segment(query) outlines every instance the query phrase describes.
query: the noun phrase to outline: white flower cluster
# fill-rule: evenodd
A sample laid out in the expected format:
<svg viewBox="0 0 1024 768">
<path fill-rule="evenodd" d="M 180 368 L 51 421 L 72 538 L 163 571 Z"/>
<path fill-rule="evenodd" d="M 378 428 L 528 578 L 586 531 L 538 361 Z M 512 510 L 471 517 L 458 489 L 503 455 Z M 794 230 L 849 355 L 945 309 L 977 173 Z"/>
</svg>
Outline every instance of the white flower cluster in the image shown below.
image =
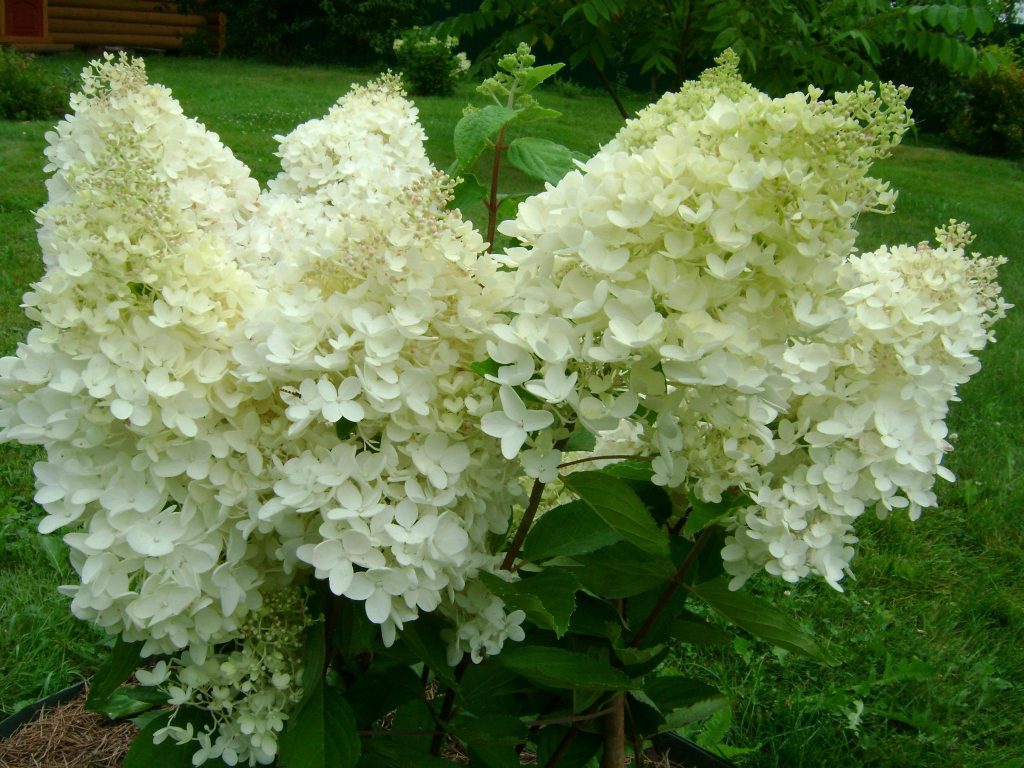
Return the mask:
<svg viewBox="0 0 1024 768">
<path fill-rule="evenodd" d="M 169 703 L 174 707 L 186 706 L 208 713 L 209 721 L 198 727 L 192 723 L 181 725 L 169 724 L 155 733 L 154 740 L 158 743 L 169 737 L 178 744 L 198 743 L 199 748 L 191 757 L 194 765 L 218 758 L 228 765 L 244 764 L 272 765 L 277 752 L 277 740 L 293 707 L 302 700 L 302 664 L 305 632 L 311 621 L 305 611 L 305 597 L 303 589 L 289 588 L 270 593 L 261 608 L 248 616 L 230 650 L 198 659 L 187 652 L 179 658 L 158 661 L 151 670 L 139 670 L 135 676 L 142 685 L 160 687 L 168 696 Z"/>
<path fill-rule="evenodd" d="M 281 141 L 283 170 L 260 201 L 260 208 L 239 234 L 239 249 L 260 285 L 275 286 L 264 303 L 253 305 L 234 349 L 240 375 L 268 399 L 277 398 L 284 406 L 275 426 L 264 424 L 274 492 L 253 516 L 252 526 L 280 537 L 285 567 L 308 563 L 336 594 L 365 602 L 368 617 L 381 626 L 388 645 L 404 623 L 450 599 L 480 568 L 493 569 L 486 536 L 505 531 L 514 486 L 512 470 L 474 424 L 492 408 L 491 385 L 471 370 L 471 363 L 486 356 L 482 333 L 506 297 L 490 260 L 476 261 L 484 246 L 480 235 L 456 213 L 445 210 L 449 182 L 429 165 L 414 107 L 400 95 L 397 78 L 386 77 L 369 87 L 353 89 L 324 119 L 307 122 Z"/>
<path fill-rule="evenodd" d="M 504 257 L 517 272 L 513 317 L 491 327 L 489 349 L 501 387 L 500 408 L 482 418 L 482 430 L 501 439 L 506 458 L 522 454 L 525 470 L 543 479 L 551 469 L 549 423 L 575 419 L 594 431 L 612 429 L 625 417 L 638 424 L 659 484 L 688 485 L 705 501 L 719 501 L 725 493 L 746 495 L 753 503 L 735 514 L 724 555 L 735 589 L 759 567 L 794 581 L 814 571 L 837 588 L 853 554 L 852 520 L 872 503 L 917 511 L 935 503 L 931 488 L 944 446 L 946 403 L 978 363 L 973 357 L 1004 308 L 994 296 L 994 263 L 970 259 L 951 244 L 937 250 L 898 248 L 852 259 L 856 216 L 867 210 L 889 210 L 895 197 L 886 184 L 866 176 L 872 160 L 885 155 L 909 125 L 905 89 L 883 84 L 878 94 L 866 87 L 826 102 L 817 91 L 773 99 L 742 83 L 730 51 L 716 68 L 646 110 L 593 158 L 549 190 L 524 202 L 501 231 L 522 241 Z M 527 408 L 518 394 L 523 389 L 547 405 Z"/>
<path fill-rule="evenodd" d="M 502 279 L 489 259 L 476 263 L 483 244 L 479 234 L 446 207 L 450 184 L 426 159 L 415 111 L 389 76 L 342 99 L 326 118 L 305 124 L 281 141 L 282 172 L 265 194 L 215 136 L 185 116 L 165 88 L 148 84 L 142 63 L 122 56 L 86 69 L 84 90 L 72 100 L 73 113 L 49 137 L 50 202 L 38 213 L 46 273 L 24 300 L 38 326 L 13 356 L 0 361 L 0 438 L 45 446 L 47 459 L 36 466 L 37 500 L 46 510 L 42 531 L 71 527 L 66 537 L 81 582 L 69 588 L 73 613 L 129 640 L 145 640 L 143 654 L 177 654 L 169 667 L 186 701 L 208 688 L 234 702 L 236 658 L 226 667 L 217 650 L 227 641 L 245 642 L 255 612 L 283 588 L 316 574 L 337 594 L 361 602 L 388 642 L 418 613 L 449 605 L 478 571 L 497 568 L 487 535 L 504 531 L 510 506 L 522 494 L 494 441 L 474 426 L 492 407 L 491 385 L 470 369 L 486 352 L 482 334 L 505 299 Z M 215 754 L 256 763 L 273 754 L 282 686 L 260 687 L 271 699 L 249 713 L 263 725 L 246 725 L 243 705 L 225 706 L 216 735 L 200 735 L 200 761 Z M 459 615 L 473 621 L 472 605 L 495 621 L 493 599 L 459 600 Z"/>
<path fill-rule="evenodd" d="M 259 586 L 275 572 L 261 537 L 244 537 L 234 524 L 248 516 L 244 503 L 266 485 L 253 473 L 246 451 L 253 450 L 259 417 L 239 407 L 250 399 L 249 386 L 231 376 L 231 333 L 259 288 L 227 253 L 227 239 L 255 207 L 259 187 L 216 137 L 185 116 L 165 88 L 148 85 L 141 64 L 109 60 L 85 72 L 83 92 L 72 97 L 73 113 L 48 136 L 49 201 L 38 213 L 45 274 L 24 298 L 29 316 L 40 323 L 14 356 L 0 360 L 0 422 L 3 439 L 46 446 L 47 460 L 36 465 L 37 500 L 47 513 L 39 528 L 45 532 L 74 525 L 66 538 L 82 582 L 71 589 L 74 613 L 130 640 L 147 640 L 146 653 L 175 651 L 190 644 L 205 646 L 232 637 L 242 616 L 259 605 Z"/>
</svg>

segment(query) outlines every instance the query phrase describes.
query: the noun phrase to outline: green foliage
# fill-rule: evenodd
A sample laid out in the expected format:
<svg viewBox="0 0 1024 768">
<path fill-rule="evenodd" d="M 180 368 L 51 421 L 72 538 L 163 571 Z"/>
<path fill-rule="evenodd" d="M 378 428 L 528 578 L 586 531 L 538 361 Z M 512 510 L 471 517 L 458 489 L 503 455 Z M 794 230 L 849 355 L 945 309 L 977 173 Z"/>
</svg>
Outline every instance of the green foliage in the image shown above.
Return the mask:
<svg viewBox="0 0 1024 768">
<path fill-rule="evenodd" d="M 885 529 L 866 521 L 859 577 L 843 596 L 822 585 L 751 584 L 761 600 L 820 629 L 826 649 L 840 643 L 851 651 L 841 666 L 830 668 L 747 636 L 733 640 L 724 621 L 695 599 L 671 621 L 671 636 L 681 643 L 676 656 L 629 695 L 630 714 L 662 717 L 637 697 L 660 674 L 701 682 L 692 695 L 708 689 L 724 691 L 735 704 L 686 729 L 707 745 L 764 745 L 742 760 L 748 766 L 872 765 L 881 767 L 964 765 L 992 768 L 1020 763 L 1022 688 L 1018 682 L 1024 667 L 1018 640 L 1024 627 L 1020 567 L 1024 544 L 1016 517 L 1021 505 L 1021 396 L 1005 384 L 1019 374 L 1022 323 L 1012 313 L 1001 333 L 1003 343 L 987 351 L 984 372 L 966 388 L 950 423 L 961 437 L 951 468 L 966 481 L 944 490 L 943 507 L 914 524 L 891 520 Z M 398 645 L 366 671 L 356 654 L 339 664 L 341 682 L 361 729 L 373 729 L 380 716 L 400 709 L 404 722 L 436 727 L 421 699 L 421 673 L 452 685 L 459 711 L 449 728 L 482 766 L 494 758 L 481 752 L 480 733 L 493 728 L 504 750 L 512 732 L 493 716 L 515 706 L 527 714 L 527 737 L 544 760 L 572 729 L 565 724 L 532 724 L 587 710 L 587 697 L 542 690 L 491 660 L 469 665 L 459 682 L 445 660 L 441 641 L 432 649 L 438 673 L 404 642 L 411 628 L 433 636 L 428 615 L 408 624 Z M 35 452 L 3 446 L 4 503 L 14 507 L 0 514 L 0 584 L 6 597 L 0 610 L 0 665 L 4 706 L 56 688 L 106 655 L 98 644 L 88 655 L 74 649 L 84 625 L 67 617 L 67 600 L 51 597 L 58 579 L 33 530 L 30 465 Z M 1020 226 L 1024 185 L 1012 164 L 930 148 L 907 147 L 878 170 L 901 190 L 903 206 L 893 218 L 866 217 L 860 225 L 867 243 L 910 239 L 952 215 L 968 219 L 982 232 L 980 251 L 1012 253 Z M 189 111 L 199 114 L 250 162 L 269 151 L 272 134 L 319 112 L 356 73 L 286 69 L 227 61 L 200 63 L 169 59 L 150 63 L 155 76 L 181 86 L 190 99 Z M 0 186 L 0 221 L 12 240 L 1 252 L 10 268 L 2 287 L 11 326 L 18 321 L 17 304 L 37 265 L 31 211 L 41 203 L 40 138 L 49 125 L 0 125 L 0 163 L 9 175 Z M 567 637 L 579 652 L 615 668 L 611 659 L 644 618 L 620 618 L 611 602 L 577 591 Z M 610 111 L 586 96 L 568 104 L 549 94 L 553 104 L 574 114 L 569 131 L 556 120 L 541 124 L 548 138 L 591 149 L 614 129 Z M 413 738 L 366 737 L 364 765 L 445 765 L 426 753 L 411 753 Z M 133 749 L 135 766 L 191 765 L 189 749 L 148 745 L 144 734 Z M 421 102 L 429 134 L 451 129 L 461 114 L 455 100 L 436 99 Z M 581 729 L 566 752 L 562 765 L 583 765 L 600 747 L 600 738 Z M 544 573 L 577 573 L 579 559 L 567 555 L 535 574 L 522 569 L 523 583 Z M 1024 277 L 1018 260 L 1007 265 L 1007 299 L 1019 304 Z M 26 686 L 23 662 L 26 647 L 59 655 L 35 661 L 34 676 Z M 529 641 L 541 647 L 555 643 L 553 631 L 531 625 Z M 438 166 L 452 160 L 450 145 L 429 148 Z M 672 563 L 652 588 L 655 599 L 672 575 Z M 627 598 L 628 606 L 651 605 L 645 594 Z M 527 189 L 532 181 L 514 172 L 507 179 Z M 345 641 L 362 631 L 353 622 Z M 47 65 L 63 67 L 63 56 Z"/>
<path fill-rule="evenodd" d="M 369 65 L 390 59 L 392 42 L 402 29 L 414 24 L 422 24 L 448 10 L 450 0 L 218 0 L 217 7 L 227 15 L 227 53 L 232 56 L 287 62 L 343 62 L 355 65 Z M 187 42 L 187 53 L 204 53 L 208 51 L 208 41 L 198 37 Z M 203 0 L 182 0 L 181 7 L 188 12 L 202 12 Z"/>
<path fill-rule="evenodd" d="M 465 33 L 486 29 L 498 31 L 492 51 L 506 49 L 514 40 L 535 40 L 550 50 L 558 46 L 568 47 L 570 67 L 590 67 L 598 72 L 609 91 L 615 91 L 606 73 L 623 64 L 655 79 L 660 89 L 674 89 L 722 50 L 731 46 L 741 56 L 754 84 L 773 92 L 783 92 L 811 82 L 828 89 L 848 87 L 867 79 L 876 79 L 883 51 L 897 48 L 916 58 L 970 74 L 982 64 L 991 69 L 993 60 L 979 54 L 969 41 L 992 30 L 993 17 L 987 3 L 975 0 L 931 4 L 883 3 L 872 0 L 853 0 L 841 3 L 808 3 L 797 0 L 689 0 L 673 3 L 651 3 L 644 0 L 573 0 L 567 3 L 536 3 L 529 0 L 483 0 L 476 11 L 451 18 L 440 28 Z"/>
<path fill-rule="evenodd" d="M 562 63 L 535 66 L 535 58 L 526 44 L 520 44 L 515 51 L 500 58 L 497 72 L 476 89 L 495 103 L 477 109 L 469 107 L 455 128 L 453 137 L 456 159 L 448 172 L 453 178 L 460 177 L 454 192 L 454 206 L 465 212 L 481 201 L 488 212 L 487 238 L 493 252 L 499 213 L 510 217 L 522 196 L 499 193 L 499 173 L 502 159 L 531 179 L 555 184 L 572 168 L 577 155 L 561 144 L 545 138 L 520 136 L 506 143 L 507 133 L 541 121 L 548 121 L 561 117 L 558 111 L 541 106 L 531 93 L 562 69 Z M 486 186 L 476 175 L 467 172 L 488 147 L 492 149 L 490 184 Z"/>
<path fill-rule="evenodd" d="M 67 77 L 61 79 L 38 67 L 30 56 L 21 53 L 11 48 L 0 46 L 0 119 L 24 121 L 55 118 L 63 115 L 67 109 L 70 86 Z"/>
<path fill-rule="evenodd" d="M 965 82 L 966 104 L 958 116 L 953 119 L 948 135 L 955 144 L 975 153 L 1014 158 L 1024 155 L 1024 67 L 1007 49 L 991 49 L 991 53 L 1003 60 L 997 72 L 978 72 Z"/>
<path fill-rule="evenodd" d="M 447 11 L 450 6 L 449 0 L 319 0 L 319 6 L 326 15 L 339 50 L 345 51 L 343 60 L 352 63 L 366 63 L 373 60 L 390 58 L 394 41 L 401 31 L 411 25 L 421 25 Z"/>
<path fill-rule="evenodd" d="M 411 27 L 393 41 L 394 54 L 406 88 L 413 95 L 447 95 L 453 92 L 456 84 L 469 68 L 469 62 L 464 53 L 456 53 L 457 39 L 449 36 L 439 37 L 418 27 Z"/>
</svg>

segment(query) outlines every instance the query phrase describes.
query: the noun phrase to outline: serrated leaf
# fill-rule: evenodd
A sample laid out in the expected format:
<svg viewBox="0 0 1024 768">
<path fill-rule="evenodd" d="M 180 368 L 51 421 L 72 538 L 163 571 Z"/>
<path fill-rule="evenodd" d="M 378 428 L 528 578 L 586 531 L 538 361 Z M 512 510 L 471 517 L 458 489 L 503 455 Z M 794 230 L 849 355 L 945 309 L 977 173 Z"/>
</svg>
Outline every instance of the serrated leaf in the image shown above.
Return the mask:
<svg viewBox="0 0 1024 768">
<path fill-rule="evenodd" d="M 520 76 L 520 93 L 528 93 L 546 80 L 554 75 L 564 67 L 564 63 L 557 63 L 531 67 L 523 72 Z"/>
<path fill-rule="evenodd" d="M 687 537 L 692 539 L 697 533 L 727 517 L 737 507 L 738 499 L 726 496 L 719 502 L 707 502 L 700 499 L 690 490 L 688 495 L 691 508 L 683 528 L 683 534 Z"/>
<path fill-rule="evenodd" d="M 361 744 L 356 728 L 356 722 L 350 707 L 339 690 L 329 686 L 321 679 L 301 710 L 288 720 L 288 729 L 280 736 L 278 761 L 281 768 L 355 768 L 361 754 Z"/>
<path fill-rule="evenodd" d="M 143 645 L 141 641 L 129 643 L 118 637 L 113 648 L 93 677 L 85 707 L 89 711 L 99 712 L 104 703 L 115 691 L 123 683 L 142 665 L 140 654 Z"/>
<path fill-rule="evenodd" d="M 631 687 L 631 681 L 622 671 L 593 657 L 560 648 L 550 647 L 515 646 L 511 648 L 507 647 L 495 659 L 498 664 L 539 686 L 560 690 L 612 691 L 627 690 Z"/>
<path fill-rule="evenodd" d="M 587 554 L 611 545 L 620 540 L 620 535 L 599 518 L 586 503 L 577 500 L 549 510 L 534 523 L 523 546 L 522 557 L 530 561 L 538 562 L 559 556 L 571 556 Z"/>
<path fill-rule="evenodd" d="M 533 137 L 524 137 L 513 140 L 506 151 L 506 157 L 509 163 L 532 178 L 556 184 L 570 171 L 575 167 L 572 152 L 561 144 L 545 139 Z"/>
<path fill-rule="evenodd" d="M 480 578 L 489 589 L 503 600 L 509 608 L 523 610 L 532 623 L 542 628 L 552 630 L 559 638 L 567 631 L 575 605 L 575 593 L 580 587 L 578 580 L 569 572 L 563 569 L 548 568 L 536 575 L 531 575 L 516 582 L 507 582 L 491 574 L 481 573 Z"/>
<path fill-rule="evenodd" d="M 572 618 L 569 630 L 570 634 L 606 639 L 616 642 L 621 638 L 623 630 L 623 620 L 620 614 L 605 600 L 591 596 L 584 592 L 577 594 L 577 606 Z"/>
<path fill-rule="evenodd" d="M 812 636 L 803 631 L 777 608 L 762 600 L 743 592 L 728 590 L 728 579 L 721 578 L 689 587 L 690 591 L 724 617 L 754 636 L 780 647 L 825 662 L 830 661 Z"/>
<path fill-rule="evenodd" d="M 675 572 L 675 567 L 668 557 L 653 556 L 625 542 L 619 542 L 596 552 L 574 558 L 582 567 L 576 574 L 584 588 L 599 596 L 611 599 L 631 597 L 668 582 Z"/>
<path fill-rule="evenodd" d="M 563 483 L 579 496 L 584 503 L 625 541 L 646 552 L 657 555 L 668 555 L 669 541 L 667 533 L 659 528 L 643 503 L 626 483 L 603 472 L 577 472 L 563 478 Z"/>
<path fill-rule="evenodd" d="M 654 706 L 663 716 L 666 730 L 673 730 L 703 719 L 729 705 L 729 699 L 718 690 L 701 681 L 680 676 L 656 676 L 644 685 L 639 699 Z"/>
<path fill-rule="evenodd" d="M 518 111 L 517 118 L 517 123 L 525 123 L 551 119 L 556 119 L 561 117 L 562 113 L 556 110 L 542 107 L 538 105 L 531 105 Z"/>
<path fill-rule="evenodd" d="M 503 127 L 516 117 L 515 110 L 492 104 L 465 115 L 458 122 L 454 130 L 454 146 L 457 161 L 448 175 L 453 176 L 459 175 L 463 169 L 468 167 L 477 159 L 489 142 L 493 141 Z"/>
</svg>

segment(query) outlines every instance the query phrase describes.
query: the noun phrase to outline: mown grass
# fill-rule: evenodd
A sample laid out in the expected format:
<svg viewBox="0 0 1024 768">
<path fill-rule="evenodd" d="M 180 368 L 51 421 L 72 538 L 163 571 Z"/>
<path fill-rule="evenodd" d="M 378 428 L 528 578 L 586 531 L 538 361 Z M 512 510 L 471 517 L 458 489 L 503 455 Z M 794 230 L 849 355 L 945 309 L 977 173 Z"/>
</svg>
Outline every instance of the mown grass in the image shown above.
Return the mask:
<svg viewBox="0 0 1024 768">
<path fill-rule="evenodd" d="M 757 747 L 737 761 L 758 768 L 809 768 L 830 765 L 970 767 L 1024 766 L 1024 539 L 1021 435 L 1024 431 L 1024 313 L 1014 310 L 998 329 L 1000 342 L 983 354 L 983 371 L 965 388 L 949 419 L 958 446 L 947 462 L 960 482 L 942 487 L 941 506 L 914 523 L 898 517 L 883 522 L 863 520 L 856 578 L 842 595 L 815 581 L 791 587 L 762 578 L 751 585 L 823 637 L 838 663 L 826 668 L 743 638 L 724 653 L 680 654 L 678 663 L 725 688 L 734 698 L 733 723 L 724 740 L 735 746 Z M 54 568 L 33 529 L 31 462 L 36 452 L 16 446 L 0 446 L 0 701 L 5 712 L 90 672 L 103 654 L 103 638 L 68 616 L 66 603 L 54 587 L 71 576 Z M 968 156 L 932 147 L 908 146 L 876 169 L 902 191 L 896 215 L 863 219 L 861 246 L 929 239 L 934 226 L 953 217 L 970 221 L 978 235 L 977 250 L 1011 257 L 1001 276 L 1008 300 L 1024 305 L 1024 260 L 1017 240 L 1024 226 L 1024 172 L 1012 163 Z M 289 68 L 238 62 L 156 58 L 147 62 L 152 79 L 170 85 L 186 110 L 219 134 L 262 182 L 276 172 L 274 136 L 324 112 L 350 83 L 365 80 L 372 72 L 333 68 Z M 18 308 L 21 293 L 41 272 L 31 213 L 43 203 L 44 123 L 0 124 L 0 352 L 12 351 L 29 326 Z M 612 103 L 600 97 L 565 98 L 551 92 L 544 102 L 566 114 L 541 134 L 590 154 L 621 125 Z M 435 165 L 445 168 L 452 160 L 451 131 L 466 101 L 479 99 L 467 84 L 451 99 L 417 99 Z M 61 56 L 42 60 L 46 67 L 79 69 L 85 57 Z M 511 190 L 529 189 L 529 181 L 512 173 L 507 179 Z"/>
</svg>

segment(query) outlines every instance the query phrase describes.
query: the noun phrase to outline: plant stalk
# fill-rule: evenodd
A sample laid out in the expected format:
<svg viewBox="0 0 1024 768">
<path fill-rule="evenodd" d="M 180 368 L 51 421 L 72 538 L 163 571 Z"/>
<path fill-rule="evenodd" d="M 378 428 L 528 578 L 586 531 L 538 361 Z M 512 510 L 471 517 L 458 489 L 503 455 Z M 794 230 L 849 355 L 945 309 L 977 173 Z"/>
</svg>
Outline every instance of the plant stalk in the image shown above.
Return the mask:
<svg viewBox="0 0 1024 768">
<path fill-rule="evenodd" d="M 628 647 L 637 647 L 649 633 L 664 610 L 677 589 L 683 585 L 687 573 L 697 559 L 713 533 L 713 526 L 704 529 L 694 544 L 683 563 L 674 575 L 654 607 L 630 642 Z"/>
<path fill-rule="evenodd" d="M 488 253 L 494 253 L 494 240 L 496 232 L 498 210 L 500 203 L 498 199 L 498 192 L 501 156 L 508 147 L 503 142 L 507 126 L 502 126 L 495 141 L 494 152 L 492 163 L 490 192 L 486 204 L 488 212 L 488 226 L 487 231 Z"/>
</svg>

